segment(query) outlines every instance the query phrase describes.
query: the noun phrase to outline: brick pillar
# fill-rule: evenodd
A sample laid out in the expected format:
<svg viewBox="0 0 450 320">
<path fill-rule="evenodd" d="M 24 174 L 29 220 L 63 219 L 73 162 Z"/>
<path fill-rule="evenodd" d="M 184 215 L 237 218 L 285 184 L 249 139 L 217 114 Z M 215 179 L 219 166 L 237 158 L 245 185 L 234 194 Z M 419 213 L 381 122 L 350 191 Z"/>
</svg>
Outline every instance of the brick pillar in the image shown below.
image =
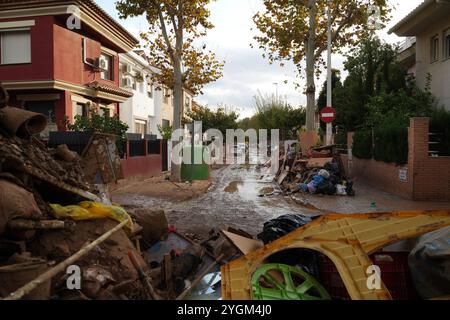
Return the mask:
<svg viewBox="0 0 450 320">
<path fill-rule="evenodd" d="M 412 158 L 413 162 L 417 160 L 423 160 L 429 158 L 429 118 L 418 117 L 416 118 L 411 118 L 410 122 L 409 135 L 409 158 Z"/>
<path fill-rule="evenodd" d="M 408 179 L 413 182 L 412 185 L 412 198 L 416 199 L 421 192 L 423 187 L 423 179 L 425 178 L 426 172 L 427 161 L 429 157 L 429 118 L 418 117 L 416 118 L 411 118 L 410 122 L 408 148 L 409 146 L 408 161 Z"/>
</svg>

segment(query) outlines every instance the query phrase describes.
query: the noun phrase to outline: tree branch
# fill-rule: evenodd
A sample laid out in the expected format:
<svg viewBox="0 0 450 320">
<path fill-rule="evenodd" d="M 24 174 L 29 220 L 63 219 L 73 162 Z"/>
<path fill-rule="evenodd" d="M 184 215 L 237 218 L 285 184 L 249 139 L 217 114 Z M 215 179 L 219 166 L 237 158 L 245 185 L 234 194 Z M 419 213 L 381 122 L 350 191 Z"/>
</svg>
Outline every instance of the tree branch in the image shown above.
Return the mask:
<svg viewBox="0 0 450 320">
<path fill-rule="evenodd" d="M 175 57 L 173 48 L 168 35 L 167 28 L 164 18 L 161 6 L 155 1 L 151 1 L 155 7 L 157 11 L 161 26 L 162 33 L 168 49 L 168 52 L 174 64 L 175 60 Z"/>
</svg>

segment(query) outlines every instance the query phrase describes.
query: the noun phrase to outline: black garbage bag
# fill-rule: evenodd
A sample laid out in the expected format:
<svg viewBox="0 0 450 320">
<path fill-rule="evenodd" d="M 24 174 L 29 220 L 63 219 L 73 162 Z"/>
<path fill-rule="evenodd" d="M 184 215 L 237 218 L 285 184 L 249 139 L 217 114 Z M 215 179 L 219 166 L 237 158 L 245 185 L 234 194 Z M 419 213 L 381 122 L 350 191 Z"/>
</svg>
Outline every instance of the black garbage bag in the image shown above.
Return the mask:
<svg viewBox="0 0 450 320">
<path fill-rule="evenodd" d="M 332 195 L 336 194 L 336 185 L 335 185 L 330 181 L 326 180 L 326 181 L 318 186 L 316 192 L 318 194 L 328 195 Z"/>
<path fill-rule="evenodd" d="M 331 174 L 329 180 L 334 186 L 338 184 L 341 184 L 342 183 L 342 179 L 341 179 L 337 176 L 333 174 Z"/>
<path fill-rule="evenodd" d="M 442 297 L 450 295 L 450 228 L 446 228 L 435 232 L 427 234 L 421 237 L 418 244 L 411 252 L 408 259 L 410 269 L 414 284 L 420 296 L 424 299 L 430 299 Z"/>
<path fill-rule="evenodd" d="M 356 195 L 356 194 L 353 187 L 354 183 L 350 181 L 347 182 L 346 192 L 348 196 L 352 196 L 352 197 Z"/>
<path fill-rule="evenodd" d="M 276 240 L 307 224 L 311 222 L 313 219 L 312 217 L 301 214 L 288 214 L 279 217 L 275 219 L 269 221 L 264 224 L 263 231 L 258 235 L 258 239 L 264 242 L 265 245 Z"/>
<path fill-rule="evenodd" d="M 258 235 L 258 238 L 266 244 L 274 241 L 280 238 L 313 221 L 316 217 L 312 217 L 301 214 L 288 214 L 269 221 L 264 224 L 263 232 Z M 283 250 L 272 255 L 267 259 L 266 263 L 280 263 L 288 265 L 297 266 L 301 267 L 306 272 L 317 278 L 319 275 L 318 253 L 312 250 L 296 248 L 295 249 Z"/>
<path fill-rule="evenodd" d="M 331 175 L 334 175 L 340 177 L 341 175 L 340 169 L 338 163 L 334 162 L 330 162 L 326 164 L 325 164 L 323 168 L 328 171 Z"/>
</svg>

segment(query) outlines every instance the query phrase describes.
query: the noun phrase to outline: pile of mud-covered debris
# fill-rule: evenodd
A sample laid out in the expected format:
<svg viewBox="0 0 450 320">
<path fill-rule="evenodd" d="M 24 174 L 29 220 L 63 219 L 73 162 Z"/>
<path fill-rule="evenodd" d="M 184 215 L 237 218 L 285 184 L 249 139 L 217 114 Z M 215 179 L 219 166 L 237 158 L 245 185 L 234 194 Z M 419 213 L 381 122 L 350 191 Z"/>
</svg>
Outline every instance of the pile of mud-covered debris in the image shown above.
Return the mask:
<svg viewBox="0 0 450 320">
<path fill-rule="evenodd" d="M 112 204 L 105 185 L 121 177 L 120 159 L 111 137 L 95 133 L 81 156 L 62 144 L 51 150 L 38 136 L 46 127 L 48 121 L 43 115 L 8 106 L 5 92 L 1 89 L 0 114 L 0 299 L 123 299 L 164 299 L 187 298 L 206 276 L 218 271 L 219 266 L 235 257 L 239 252 L 221 232 L 212 231 L 209 238 L 201 243 L 197 243 L 177 233 L 174 227 L 169 227 L 164 212 L 143 209 L 127 211 Z"/>
<path fill-rule="evenodd" d="M 339 154 L 337 154 L 335 146 L 312 148 L 309 152 L 305 153 L 300 152 L 297 143 L 287 144 L 287 147 L 281 151 L 280 164 L 280 169 L 275 178 L 283 191 L 290 194 L 300 192 L 314 194 L 349 196 L 354 196 L 355 192 L 353 189 L 353 182 L 346 177 L 345 171 Z"/>
<path fill-rule="evenodd" d="M 84 299 L 121 297 L 115 290 L 103 290 L 107 288 L 114 288 L 126 281 L 130 281 L 130 289 L 126 293 L 128 298 L 139 297 L 143 291 L 136 269 L 128 257 L 130 252 L 138 252 L 132 241 L 134 232 L 124 229 L 116 230 L 107 240 L 90 250 L 88 245 L 118 225 L 110 219 L 85 219 L 81 216 L 76 216 L 73 208 L 63 206 L 77 205 L 81 202 L 100 205 L 100 197 L 96 187 L 86 181 L 81 157 L 70 151 L 64 145 L 51 150 L 36 136 L 47 126 L 47 120 L 43 115 L 16 108 L 6 106 L 5 93 L 2 89 L 2 103 L 0 111 L 0 297 L 14 299 L 24 298 L 37 299 Z M 69 268 L 75 277 L 79 269 L 82 290 L 74 281 L 74 287 L 68 286 Z M 81 252 L 78 259 L 67 266 L 58 265 L 79 251 Z M 64 219 L 60 218 L 55 210 L 55 204 L 66 210 Z M 39 285 L 23 287 L 38 278 Z"/>
</svg>

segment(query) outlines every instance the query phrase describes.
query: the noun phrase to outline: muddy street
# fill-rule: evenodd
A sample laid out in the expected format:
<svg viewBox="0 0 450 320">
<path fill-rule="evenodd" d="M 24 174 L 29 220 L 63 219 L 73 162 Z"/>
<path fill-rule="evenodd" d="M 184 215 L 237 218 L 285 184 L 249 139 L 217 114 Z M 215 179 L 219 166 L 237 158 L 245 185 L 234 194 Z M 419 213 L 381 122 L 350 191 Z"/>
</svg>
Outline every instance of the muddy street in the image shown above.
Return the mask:
<svg viewBox="0 0 450 320">
<path fill-rule="evenodd" d="M 257 235 L 262 229 L 264 222 L 284 214 L 293 213 L 301 213 L 311 215 L 316 215 L 332 213 L 359 213 L 380 212 L 404 210 L 434 210 L 448 208 L 450 202 L 424 202 L 407 200 L 371 187 L 358 180 L 355 184 L 356 197 L 325 196 L 301 194 L 296 194 L 291 197 L 278 194 L 260 197 L 261 194 L 270 194 L 279 190 L 272 177 L 255 166 L 243 165 L 232 165 L 211 171 L 211 183 L 201 183 L 195 182 L 192 186 L 184 184 L 176 185 L 169 182 L 157 183 L 153 180 L 144 181 L 131 187 L 114 193 L 113 201 L 129 209 L 143 208 L 161 209 L 165 211 L 170 223 L 183 233 L 202 238 L 213 228 L 221 228 L 228 226 L 242 229 L 253 235 Z M 168 186 L 172 187 L 171 198 L 163 197 L 161 191 Z M 196 189 L 190 193 L 190 197 L 186 196 L 186 190 Z M 180 194 L 180 198 L 173 197 L 173 192 Z"/>
<path fill-rule="evenodd" d="M 127 208 L 144 207 L 151 207 L 165 210 L 170 223 L 180 231 L 187 234 L 204 235 L 213 228 L 219 228 L 226 225 L 242 229 L 254 235 L 260 232 L 264 222 L 284 214 L 298 212 L 309 214 L 316 214 L 315 210 L 301 207 L 287 197 L 279 196 L 269 196 L 261 197 L 260 194 L 277 189 L 272 177 L 267 175 L 262 171 L 253 166 L 243 165 L 231 165 L 212 171 L 212 184 L 206 193 L 197 198 L 182 202 L 170 201 L 154 197 L 134 193 L 122 192 L 114 194 L 114 201 Z"/>
</svg>

